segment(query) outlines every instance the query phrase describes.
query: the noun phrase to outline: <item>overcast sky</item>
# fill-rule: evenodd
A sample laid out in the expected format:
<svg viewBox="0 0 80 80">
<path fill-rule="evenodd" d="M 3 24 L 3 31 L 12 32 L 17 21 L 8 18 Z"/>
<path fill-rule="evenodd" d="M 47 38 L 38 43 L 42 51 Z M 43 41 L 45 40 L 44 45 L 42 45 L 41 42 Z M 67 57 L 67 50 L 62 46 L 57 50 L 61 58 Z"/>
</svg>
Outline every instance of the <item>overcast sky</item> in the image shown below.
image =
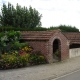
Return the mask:
<svg viewBox="0 0 80 80">
<path fill-rule="evenodd" d="M 22 6 L 30 7 L 29 6 L 31 5 L 34 9 L 35 7 L 37 11 L 38 10 L 41 15 L 42 13 L 42 20 L 41 18 L 42 26 L 43 27 L 58 26 L 62 24 L 62 25 L 66 24 L 64 25 L 69 25 L 74 26 L 78 28 L 80 31 L 80 0 L 0 0 L 0 9 L 3 3 L 7 4 L 9 2 L 15 6 L 17 3 Z"/>
</svg>

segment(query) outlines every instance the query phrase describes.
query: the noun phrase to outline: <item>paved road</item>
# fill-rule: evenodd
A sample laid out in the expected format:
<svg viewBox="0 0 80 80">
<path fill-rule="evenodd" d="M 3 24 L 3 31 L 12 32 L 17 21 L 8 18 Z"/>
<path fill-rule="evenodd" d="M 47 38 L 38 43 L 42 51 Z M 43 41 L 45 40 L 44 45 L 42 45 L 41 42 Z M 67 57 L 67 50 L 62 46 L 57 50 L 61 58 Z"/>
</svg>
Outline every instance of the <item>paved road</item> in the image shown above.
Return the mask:
<svg viewBox="0 0 80 80">
<path fill-rule="evenodd" d="M 66 75 L 59 77 L 61 78 L 53 79 L 54 80 L 80 80 L 80 70 L 73 72 Z"/>
</svg>

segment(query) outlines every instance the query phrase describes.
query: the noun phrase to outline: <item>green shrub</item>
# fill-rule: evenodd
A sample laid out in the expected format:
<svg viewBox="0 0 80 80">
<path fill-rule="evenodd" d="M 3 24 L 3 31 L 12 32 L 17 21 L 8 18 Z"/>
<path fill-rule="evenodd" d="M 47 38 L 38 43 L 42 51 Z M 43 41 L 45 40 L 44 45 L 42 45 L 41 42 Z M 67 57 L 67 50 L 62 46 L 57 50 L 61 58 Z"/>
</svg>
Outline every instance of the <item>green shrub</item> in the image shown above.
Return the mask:
<svg viewBox="0 0 80 80">
<path fill-rule="evenodd" d="M 2 58 L 0 60 L 0 69 L 9 69 L 22 67 L 26 66 L 29 62 L 29 56 L 31 55 L 28 54 L 26 54 L 21 56 L 7 55 L 2 55 Z"/>
<path fill-rule="evenodd" d="M 34 51 L 33 48 L 26 43 L 20 43 L 19 40 L 20 36 L 20 32 L 16 31 L 10 31 L 8 32 L 4 32 L 0 33 L 0 69 L 6 69 L 17 68 L 27 66 L 28 63 L 30 63 L 30 65 L 39 64 L 45 63 L 46 61 L 44 56 L 42 55 L 41 54 L 39 51 Z"/>
<path fill-rule="evenodd" d="M 21 43 L 18 41 L 14 41 L 14 44 L 12 44 L 14 50 L 19 50 L 26 46 L 28 46 L 28 44 L 26 43 Z"/>
<path fill-rule="evenodd" d="M 54 54 L 56 54 L 54 55 L 58 57 L 59 55 L 59 51 L 57 49 Z"/>
<path fill-rule="evenodd" d="M 0 69 L 8 69 L 17 67 L 17 57 L 12 55 L 3 55 L 1 60 L 0 61 Z"/>
<path fill-rule="evenodd" d="M 0 35 L 0 52 L 3 53 L 7 52 L 13 49 L 13 43 L 14 45 L 15 41 L 19 41 L 20 36 L 20 32 L 18 31 L 11 31 L 7 32 L 1 32 Z"/>
<path fill-rule="evenodd" d="M 11 55 L 7 53 L 4 54 L 0 56 L 0 69 L 7 69 L 18 68 L 27 66 L 28 64 L 32 65 L 36 65 L 46 63 L 46 60 L 44 56 L 39 53 L 41 52 L 36 52 L 29 54 L 31 53 L 27 53 L 23 51 L 23 52 L 20 56 L 18 51 L 14 51 Z"/>
<path fill-rule="evenodd" d="M 29 61 L 30 54 L 25 54 L 19 57 L 20 61 L 20 63 L 24 66 L 28 66 L 26 65 L 30 62 Z"/>
<path fill-rule="evenodd" d="M 40 64 L 46 63 L 46 61 L 45 57 L 41 54 L 40 53 L 38 50 L 37 52 L 31 53 L 30 56 L 30 62 L 32 65 L 37 64 L 35 65 Z"/>
<path fill-rule="evenodd" d="M 29 28 L 16 28 L 18 27 L 14 28 L 16 27 L 6 26 L 2 26 L 1 28 L 0 26 L 0 30 L 1 32 L 6 31 L 13 31 L 11 30 L 18 31 L 45 31 L 49 29 L 41 27 Z"/>
<path fill-rule="evenodd" d="M 19 40 L 20 36 L 20 32 L 18 31 L 9 31 L 7 32 L 1 32 L 0 35 L 0 52 L 3 54 L 6 52 L 10 53 L 14 51 L 15 50 L 19 50 L 26 46 L 28 46 L 28 44 L 26 43 L 21 43 Z"/>
</svg>

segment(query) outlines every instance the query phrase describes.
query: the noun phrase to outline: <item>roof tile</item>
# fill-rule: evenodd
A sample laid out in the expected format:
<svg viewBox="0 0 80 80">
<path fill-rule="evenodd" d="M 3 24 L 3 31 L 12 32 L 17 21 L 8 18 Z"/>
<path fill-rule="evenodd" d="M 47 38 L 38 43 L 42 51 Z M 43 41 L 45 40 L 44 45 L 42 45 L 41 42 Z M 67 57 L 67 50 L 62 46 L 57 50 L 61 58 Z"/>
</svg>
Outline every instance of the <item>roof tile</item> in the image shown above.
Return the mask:
<svg viewBox="0 0 80 80">
<path fill-rule="evenodd" d="M 75 43 L 73 44 L 77 43 L 75 44 L 80 44 L 80 32 L 63 32 L 63 33 L 65 36 L 70 42 L 71 44 Z"/>
<path fill-rule="evenodd" d="M 28 40 L 49 40 L 50 37 L 54 35 L 54 33 L 59 32 L 61 31 L 59 30 L 53 30 L 51 31 L 21 31 L 21 39 Z"/>
</svg>

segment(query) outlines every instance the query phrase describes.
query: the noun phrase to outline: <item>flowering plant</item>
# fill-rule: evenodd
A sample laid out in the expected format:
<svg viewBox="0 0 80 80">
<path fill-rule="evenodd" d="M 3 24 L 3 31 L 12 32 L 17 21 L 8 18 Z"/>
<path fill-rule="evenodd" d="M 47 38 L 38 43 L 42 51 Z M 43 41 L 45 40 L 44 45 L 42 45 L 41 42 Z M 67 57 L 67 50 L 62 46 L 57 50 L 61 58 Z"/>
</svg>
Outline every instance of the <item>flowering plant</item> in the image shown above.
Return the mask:
<svg viewBox="0 0 80 80">
<path fill-rule="evenodd" d="M 21 43 L 19 40 L 20 36 L 19 32 L 13 31 L 8 31 L 10 32 L 6 32 L 0 33 L 0 69 L 6 69 L 17 68 L 27 66 L 28 64 L 33 65 L 34 64 L 38 64 L 45 63 L 45 61 L 46 61 L 44 56 L 38 51 L 36 51 L 30 46 L 26 43 Z"/>
</svg>

